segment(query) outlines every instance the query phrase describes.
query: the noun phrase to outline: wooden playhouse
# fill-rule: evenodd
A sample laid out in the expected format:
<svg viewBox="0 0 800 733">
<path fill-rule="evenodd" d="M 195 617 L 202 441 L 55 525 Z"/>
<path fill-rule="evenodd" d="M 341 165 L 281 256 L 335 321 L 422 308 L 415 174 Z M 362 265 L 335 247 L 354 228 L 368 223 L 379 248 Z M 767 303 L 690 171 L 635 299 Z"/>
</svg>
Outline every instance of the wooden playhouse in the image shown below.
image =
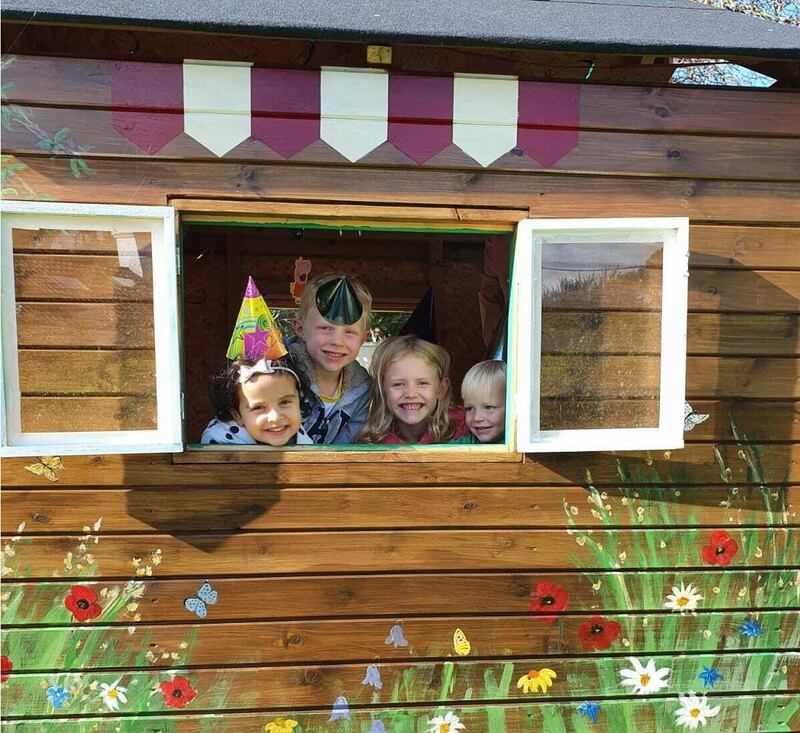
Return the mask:
<svg viewBox="0 0 800 733">
<path fill-rule="evenodd" d="M 799 344 L 800 288 L 800 32 L 680 0 L 667 3 L 494 2 L 212 3 L 151 4 L 6 0 L 3 30 L 3 268 L 2 711 L 4 731 L 265 731 L 269 733 L 495 733 L 658 730 L 787 731 L 800 729 Z M 252 273 L 273 308 L 291 311 L 295 262 L 356 273 L 369 285 L 384 324 L 392 324 L 434 287 L 439 341 L 453 353 L 455 382 L 493 347 L 482 328 L 477 296 L 486 285 L 487 242 L 506 255 L 495 290 L 509 370 L 507 443 L 488 446 L 239 450 L 194 446 L 208 414 L 207 383 L 225 349 L 245 281 Z M 676 58 L 732 59 L 777 79 L 770 89 L 670 87 Z"/>
</svg>

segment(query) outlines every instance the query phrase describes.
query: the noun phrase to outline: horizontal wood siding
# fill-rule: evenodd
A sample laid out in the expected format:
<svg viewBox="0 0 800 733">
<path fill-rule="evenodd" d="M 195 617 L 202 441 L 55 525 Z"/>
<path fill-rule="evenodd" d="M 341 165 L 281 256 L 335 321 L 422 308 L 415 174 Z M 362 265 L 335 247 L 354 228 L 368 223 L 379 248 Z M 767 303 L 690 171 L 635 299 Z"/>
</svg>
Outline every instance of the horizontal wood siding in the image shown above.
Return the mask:
<svg viewBox="0 0 800 733">
<path fill-rule="evenodd" d="M 682 694 L 703 692 L 720 713 L 709 719 L 708 731 L 800 730 L 800 351 L 800 134 L 796 93 L 582 85 L 579 145 L 549 169 L 510 153 L 484 169 L 453 146 L 422 167 L 385 144 L 351 166 L 323 143 L 314 143 L 291 163 L 251 139 L 220 159 L 182 133 L 151 157 L 114 131 L 107 61 L 18 55 L 5 71 L 12 124 L 4 134 L 4 195 L 11 198 L 84 202 L 164 204 L 177 197 L 521 208 L 538 217 L 687 216 L 691 218 L 687 400 L 710 418 L 687 433 L 683 451 L 527 456 L 521 462 L 383 462 L 380 454 L 355 462 L 295 459 L 268 463 L 257 453 L 64 457 L 48 478 L 36 458 L 3 461 L 2 652 L 14 666 L 3 686 L 4 731 L 193 731 L 290 733 L 295 732 L 417 733 L 451 710 L 471 733 L 672 730 Z M 137 425 L 154 412 L 150 290 L 115 291 L 116 244 L 101 235 L 78 257 L 63 235 L 15 240 L 21 380 L 36 428 L 63 429 L 81 415 L 110 417 L 83 423 L 97 430 Z M 568 357 L 578 381 L 583 350 L 596 354 L 601 324 L 604 369 L 632 371 L 645 362 L 658 304 L 625 310 L 609 296 L 600 313 L 575 300 L 553 316 L 543 341 L 551 359 Z M 632 658 L 669 670 L 666 687 L 638 696 L 620 681 Z M 256 59 L 285 56 L 283 66 L 300 67 L 296 41 L 267 44 L 249 38 Z M 203 621 L 185 606 L 207 580 L 218 595 Z M 183 707 L 169 706 L 165 691 L 180 677 L 198 694 Z M 683 583 L 703 597 L 683 614 L 668 605 Z M 557 673 L 546 692 L 525 692 L 523 682 L 544 668 Z M 92 618 L 82 619 L 64 604 L 82 585 Z M 76 297 L 67 281 L 77 276 L 97 284 L 91 300 Z M 103 699 L 101 684 L 127 688 L 117 711 Z M 627 408 L 608 379 L 599 383 L 615 411 Z M 587 336 L 577 345 L 562 336 L 577 325 Z M 36 36 L 42 55 L 56 52 L 39 29 Z M 319 59 L 333 63 L 335 46 L 322 44 Z M 707 669 L 722 675 L 711 685 L 697 677 Z M 44 145 L 66 127 L 61 148 Z M 51 702 L 58 687 L 70 698 L 60 706 Z M 442 49 L 450 72 L 460 56 Z M 141 33 L 151 59 L 155 41 Z M 470 644 L 453 644 L 459 628 Z M 103 48 L 96 34 L 88 56 Z"/>
</svg>

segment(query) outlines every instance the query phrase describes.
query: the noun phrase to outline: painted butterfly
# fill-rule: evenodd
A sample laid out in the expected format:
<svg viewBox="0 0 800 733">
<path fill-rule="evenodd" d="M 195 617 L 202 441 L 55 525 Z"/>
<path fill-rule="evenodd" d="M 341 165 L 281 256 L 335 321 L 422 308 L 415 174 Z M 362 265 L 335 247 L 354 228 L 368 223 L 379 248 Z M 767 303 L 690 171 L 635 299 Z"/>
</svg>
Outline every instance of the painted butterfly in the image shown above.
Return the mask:
<svg viewBox="0 0 800 733">
<path fill-rule="evenodd" d="M 25 469 L 37 475 L 44 475 L 49 481 L 54 482 L 60 481 L 56 472 L 65 468 L 59 456 L 39 456 L 37 462 L 26 466 Z"/>
<path fill-rule="evenodd" d="M 709 414 L 695 413 L 690 404 L 686 401 L 684 412 L 684 432 L 691 431 L 695 426 L 704 422 L 709 418 Z"/>
<path fill-rule="evenodd" d="M 205 618 L 207 615 L 207 606 L 216 604 L 218 595 L 209 582 L 205 581 L 197 591 L 197 595 L 184 600 L 184 606 L 190 612 L 195 614 L 200 618 Z"/>
<path fill-rule="evenodd" d="M 453 644 L 455 652 L 459 656 L 467 656 L 471 650 L 471 645 L 463 631 L 458 627 L 453 634 Z"/>
</svg>

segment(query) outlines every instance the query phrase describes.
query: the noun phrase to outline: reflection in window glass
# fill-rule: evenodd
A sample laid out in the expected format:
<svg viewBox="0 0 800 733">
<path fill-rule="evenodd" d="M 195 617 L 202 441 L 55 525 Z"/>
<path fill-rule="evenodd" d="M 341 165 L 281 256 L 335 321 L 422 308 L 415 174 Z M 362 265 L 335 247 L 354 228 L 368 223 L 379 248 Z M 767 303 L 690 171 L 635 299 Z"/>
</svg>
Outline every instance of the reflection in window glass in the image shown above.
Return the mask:
<svg viewBox="0 0 800 733">
<path fill-rule="evenodd" d="M 151 234 L 145 232 L 81 231 L 13 228 L 12 232 L 21 402 L 21 427 L 23 432 L 64 432 L 154 430 L 157 426 L 152 288 Z"/>
<path fill-rule="evenodd" d="M 641 232 L 561 233 L 536 237 L 541 244 L 541 273 L 542 291 L 541 320 L 542 338 L 540 428 L 545 431 L 608 428 L 635 428 L 658 427 L 660 378 L 662 251 L 661 233 Z"/>
</svg>

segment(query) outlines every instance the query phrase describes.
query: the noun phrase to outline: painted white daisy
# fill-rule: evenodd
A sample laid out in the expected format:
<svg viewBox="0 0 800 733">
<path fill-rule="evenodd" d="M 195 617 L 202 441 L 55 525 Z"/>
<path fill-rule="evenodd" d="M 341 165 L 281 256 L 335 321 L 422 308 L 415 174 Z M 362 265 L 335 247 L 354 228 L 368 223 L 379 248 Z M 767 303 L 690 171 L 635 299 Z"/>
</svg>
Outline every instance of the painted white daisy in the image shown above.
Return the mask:
<svg viewBox="0 0 800 733">
<path fill-rule="evenodd" d="M 102 683 L 100 686 L 102 700 L 111 711 L 115 711 L 119 709 L 120 702 L 124 704 L 127 703 L 127 688 L 119 685 L 121 678 L 110 684 Z"/>
<path fill-rule="evenodd" d="M 448 711 L 444 716 L 438 716 L 428 721 L 429 728 L 427 733 L 455 733 L 465 729 L 464 725 L 456 715 L 452 711 Z"/>
<path fill-rule="evenodd" d="M 623 669 L 619 671 L 622 678 L 621 685 L 632 686 L 634 694 L 648 694 L 658 692 L 668 684 L 666 680 L 672 670 L 668 668 L 656 669 L 655 661 L 651 658 L 644 667 L 637 658 L 631 657 L 630 661 L 633 669 Z"/>
<path fill-rule="evenodd" d="M 696 693 L 690 693 L 686 695 L 679 695 L 679 700 L 681 707 L 675 711 L 677 725 L 695 730 L 700 726 L 705 726 L 708 719 L 716 716 L 720 711 L 720 706 L 711 707 L 708 702 L 706 694 L 699 697 Z"/>
<path fill-rule="evenodd" d="M 699 601 L 703 600 L 703 596 L 695 586 L 690 583 L 686 585 L 681 581 L 680 586 L 672 586 L 672 594 L 667 595 L 667 601 L 663 604 L 665 608 L 682 613 L 682 615 L 688 612 L 695 614 Z"/>
</svg>

